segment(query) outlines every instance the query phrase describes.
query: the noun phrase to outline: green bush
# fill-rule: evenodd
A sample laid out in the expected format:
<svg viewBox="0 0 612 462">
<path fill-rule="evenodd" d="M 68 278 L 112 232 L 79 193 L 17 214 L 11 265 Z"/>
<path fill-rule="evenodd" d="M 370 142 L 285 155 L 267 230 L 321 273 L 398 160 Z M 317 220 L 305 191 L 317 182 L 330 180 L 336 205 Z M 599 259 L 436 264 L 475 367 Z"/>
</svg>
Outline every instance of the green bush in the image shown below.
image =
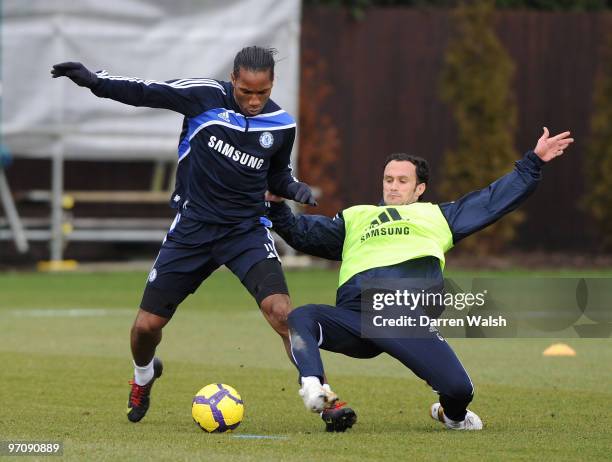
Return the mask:
<svg viewBox="0 0 612 462">
<path fill-rule="evenodd" d="M 593 109 L 590 126 L 590 135 L 586 155 L 586 168 L 587 191 L 585 203 L 587 210 L 596 223 L 602 248 L 607 250 L 612 249 L 612 31 L 608 31 L 608 38 L 602 46 L 601 61 L 601 66 L 597 75 L 594 92 Z"/>
<path fill-rule="evenodd" d="M 453 200 L 471 191 L 483 188 L 510 170 L 519 156 L 513 145 L 513 136 L 516 128 L 517 108 L 511 89 L 511 82 L 514 72 L 513 62 L 495 35 L 493 24 L 494 5 L 492 1 L 485 0 L 458 7 L 453 13 L 454 31 L 447 47 L 441 81 L 441 97 L 450 107 L 457 126 L 458 137 L 456 149 L 445 152 L 440 192 L 444 200 Z M 476 238 L 467 238 L 462 248 L 482 254 L 486 254 L 500 250 L 514 238 L 516 226 L 523 220 L 523 212 L 515 211 L 496 224 L 480 232 Z"/>
</svg>

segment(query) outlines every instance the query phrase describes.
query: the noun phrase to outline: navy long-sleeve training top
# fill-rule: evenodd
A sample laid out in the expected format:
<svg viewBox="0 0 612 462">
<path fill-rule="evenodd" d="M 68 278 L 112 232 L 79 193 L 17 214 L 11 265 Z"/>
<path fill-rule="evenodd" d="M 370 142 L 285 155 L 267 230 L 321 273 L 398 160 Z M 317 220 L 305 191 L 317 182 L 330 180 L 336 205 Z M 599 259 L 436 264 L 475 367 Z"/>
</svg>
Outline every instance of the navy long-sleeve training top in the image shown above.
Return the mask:
<svg viewBox="0 0 612 462">
<path fill-rule="evenodd" d="M 257 116 L 243 116 L 233 96 L 232 83 L 204 78 L 179 79 L 163 82 L 108 75 L 107 71 L 99 71 L 98 83 L 91 91 L 97 96 L 112 99 L 129 105 L 168 109 L 184 115 L 182 130 L 179 141 L 176 185 L 171 201 L 171 207 L 180 208 L 183 215 L 196 220 L 217 224 L 236 224 L 265 214 L 264 194 L 267 189 L 284 197 L 290 197 L 286 187 L 297 180 L 292 175 L 290 157 L 296 132 L 295 120 L 270 99 Z"/>
</svg>

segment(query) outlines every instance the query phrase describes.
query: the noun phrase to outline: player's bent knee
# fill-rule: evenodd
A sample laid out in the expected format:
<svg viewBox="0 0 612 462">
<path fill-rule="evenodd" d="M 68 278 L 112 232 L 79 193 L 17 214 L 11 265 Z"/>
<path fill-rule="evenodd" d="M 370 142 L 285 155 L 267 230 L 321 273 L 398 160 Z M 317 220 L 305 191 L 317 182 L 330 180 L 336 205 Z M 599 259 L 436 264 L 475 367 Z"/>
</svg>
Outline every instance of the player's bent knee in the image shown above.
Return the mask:
<svg viewBox="0 0 612 462">
<path fill-rule="evenodd" d="M 279 294 L 275 295 L 271 295 L 261 302 L 260 307 L 266 316 L 286 325 L 291 305 L 288 296 Z"/>
<path fill-rule="evenodd" d="M 305 326 L 314 325 L 315 321 L 313 315 L 314 312 L 312 308 L 315 305 L 305 305 L 296 308 L 289 313 L 288 320 L 288 324 L 290 328 L 294 329 L 299 326 Z"/>
<path fill-rule="evenodd" d="M 160 331 L 169 321 L 169 319 L 148 312 L 141 309 L 138 313 L 136 318 L 132 327 L 132 333 L 141 334 L 152 334 Z"/>
<path fill-rule="evenodd" d="M 264 316 L 273 329 L 282 337 L 288 337 L 288 329 L 287 320 L 290 308 L 290 302 L 287 296 L 281 295 L 274 295 L 269 297 L 261 303 L 260 307 Z"/>
<path fill-rule="evenodd" d="M 450 397 L 467 401 L 471 401 L 473 397 L 474 391 L 473 386 L 468 377 L 466 377 L 462 380 L 457 380 L 452 382 L 445 387 L 445 394 Z"/>
</svg>

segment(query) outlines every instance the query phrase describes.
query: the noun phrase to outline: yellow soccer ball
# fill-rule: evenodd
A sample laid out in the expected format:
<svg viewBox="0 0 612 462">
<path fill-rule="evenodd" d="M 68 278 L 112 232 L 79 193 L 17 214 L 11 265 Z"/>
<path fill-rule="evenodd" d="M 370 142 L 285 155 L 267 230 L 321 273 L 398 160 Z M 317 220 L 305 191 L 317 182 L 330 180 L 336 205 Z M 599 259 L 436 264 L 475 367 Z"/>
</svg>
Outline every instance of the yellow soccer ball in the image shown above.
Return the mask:
<svg viewBox="0 0 612 462">
<path fill-rule="evenodd" d="M 223 384 L 209 384 L 198 391 L 193 399 L 192 406 L 192 417 L 196 424 L 203 430 L 207 432 L 230 432 L 237 428 L 243 419 L 244 411 L 244 404 L 239 394 L 233 387 Z"/>
</svg>

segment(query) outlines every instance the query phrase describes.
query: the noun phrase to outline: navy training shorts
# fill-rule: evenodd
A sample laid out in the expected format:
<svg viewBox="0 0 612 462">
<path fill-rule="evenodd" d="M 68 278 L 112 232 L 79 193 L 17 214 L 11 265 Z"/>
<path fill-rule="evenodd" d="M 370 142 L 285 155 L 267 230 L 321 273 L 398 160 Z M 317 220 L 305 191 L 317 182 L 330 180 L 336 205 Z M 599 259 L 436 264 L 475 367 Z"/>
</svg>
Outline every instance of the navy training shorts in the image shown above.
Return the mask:
<svg viewBox="0 0 612 462">
<path fill-rule="evenodd" d="M 189 294 L 194 293 L 204 280 L 222 265 L 226 265 L 243 283 L 259 303 L 262 296 L 278 293 L 289 294 L 272 235 L 267 227 L 257 219 L 251 222 L 230 226 L 217 225 L 196 221 L 178 214 L 165 238 L 158 255 L 149 274 L 140 307 L 146 311 L 167 318 L 171 318 L 179 305 Z M 268 281 L 269 288 L 263 288 L 258 283 L 257 278 Z"/>
</svg>

